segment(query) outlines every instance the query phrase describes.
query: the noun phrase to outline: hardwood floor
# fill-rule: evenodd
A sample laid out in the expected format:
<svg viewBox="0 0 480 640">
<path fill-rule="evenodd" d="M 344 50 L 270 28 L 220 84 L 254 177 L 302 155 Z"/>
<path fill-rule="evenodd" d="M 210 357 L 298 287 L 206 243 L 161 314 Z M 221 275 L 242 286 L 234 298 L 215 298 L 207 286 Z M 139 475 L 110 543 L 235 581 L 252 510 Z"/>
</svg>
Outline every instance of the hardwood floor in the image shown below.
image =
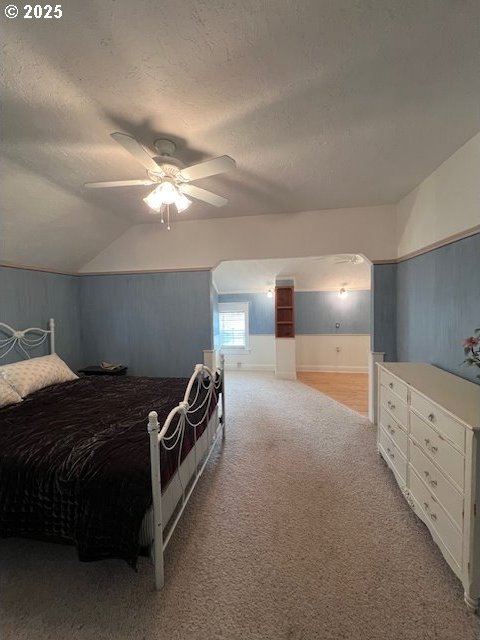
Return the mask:
<svg viewBox="0 0 480 640">
<path fill-rule="evenodd" d="M 364 373 L 303 372 L 297 372 L 297 379 L 303 383 L 318 390 L 363 415 L 367 415 L 368 411 L 368 374 Z"/>
</svg>

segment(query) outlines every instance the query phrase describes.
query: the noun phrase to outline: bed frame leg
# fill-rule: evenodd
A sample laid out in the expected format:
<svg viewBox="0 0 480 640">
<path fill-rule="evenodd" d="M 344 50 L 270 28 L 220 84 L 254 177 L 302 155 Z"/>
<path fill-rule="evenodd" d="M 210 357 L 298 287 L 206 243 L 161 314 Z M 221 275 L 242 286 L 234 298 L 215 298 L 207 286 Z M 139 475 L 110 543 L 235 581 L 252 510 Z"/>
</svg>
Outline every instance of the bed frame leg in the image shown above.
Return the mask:
<svg viewBox="0 0 480 640">
<path fill-rule="evenodd" d="M 153 513 L 153 557 L 155 577 L 155 586 L 156 590 L 161 590 L 164 585 L 164 566 L 163 543 L 163 532 L 162 515 L 161 492 L 160 455 L 159 430 L 160 426 L 158 420 L 158 416 L 157 412 L 153 411 L 149 413 L 148 425 L 147 427 L 150 439 L 150 450 L 151 470 Z"/>
<path fill-rule="evenodd" d="M 50 341 L 50 353 L 53 354 L 55 353 L 55 322 L 53 318 L 50 318 L 49 321 Z"/>
</svg>

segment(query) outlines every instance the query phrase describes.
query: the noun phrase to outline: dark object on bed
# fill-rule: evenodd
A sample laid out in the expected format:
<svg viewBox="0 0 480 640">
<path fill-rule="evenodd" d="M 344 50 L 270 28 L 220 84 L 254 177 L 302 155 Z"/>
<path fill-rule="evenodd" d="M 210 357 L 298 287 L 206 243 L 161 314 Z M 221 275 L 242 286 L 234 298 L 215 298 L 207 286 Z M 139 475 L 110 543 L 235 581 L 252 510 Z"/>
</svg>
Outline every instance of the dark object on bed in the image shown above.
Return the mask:
<svg viewBox="0 0 480 640">
<path fill-rule="evenodd" d="M 126 375 L 128 367 L 123 365 L 116 368 L 105 368 L 101 366 L 96 365 L 92 366 L 88 366 L 82 369 L 78 370 L 78 374 L 91 375 L 110 375 L 117 376 Z"/>
<path fill-rule="evenodd" d="M 144 515 L 152 502 L 148 435 L 146 427 L 149 410 L 157 410 L 161 425 L 171 409 L 183 399 L 188 379 L 162 378 L 89 376 L 49 387 L 30 395 L 20 404 L 0 409 L 0 537 L 26 537 L 75 544 L 81 561 L 89 561 L 107 558 L 122 558 L 135 567 L 139 549 L 139 532 Z M 177 468 L 178 448 L 168 452 L 161 449 L 162 488 L 166 487 Z M 193 435 L 187 427 L 182 448 L 182 460 L 193 445 Z M 197 432 L 197 439 L 206 428 L 206 419 Z M 201 404 L 205 392 L 201 391 L 195 404 Z M 216 397 L 212 397 L 210 416 L 216 404 Z M 195 385 L 192 391 L 192 402 L 196 392 Z"/>
</svg>

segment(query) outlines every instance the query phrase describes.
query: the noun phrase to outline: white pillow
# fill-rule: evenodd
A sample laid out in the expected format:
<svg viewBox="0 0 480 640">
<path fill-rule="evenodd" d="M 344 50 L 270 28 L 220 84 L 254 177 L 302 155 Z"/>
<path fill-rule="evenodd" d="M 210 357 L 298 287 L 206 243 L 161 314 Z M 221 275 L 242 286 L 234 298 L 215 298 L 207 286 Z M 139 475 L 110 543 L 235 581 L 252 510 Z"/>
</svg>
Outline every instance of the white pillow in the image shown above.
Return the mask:
<svg viewBox="0 0 480 640">
<path fill-rule="evenodd" d="M 21 397 L 0 375 L 0 408 L 4 407 L 21 402 L 23 401 Z"/>
<path fill-rule="evenodd" d="M 0 367 L 0 373 L 4 378 L 16 391 L 23 398 L 30 394 L 53 384 L 74 380 L 78 378 L 70 369 L 56 354 L 46 356 L 33 358 L 28 360 Z"/>
</svg>

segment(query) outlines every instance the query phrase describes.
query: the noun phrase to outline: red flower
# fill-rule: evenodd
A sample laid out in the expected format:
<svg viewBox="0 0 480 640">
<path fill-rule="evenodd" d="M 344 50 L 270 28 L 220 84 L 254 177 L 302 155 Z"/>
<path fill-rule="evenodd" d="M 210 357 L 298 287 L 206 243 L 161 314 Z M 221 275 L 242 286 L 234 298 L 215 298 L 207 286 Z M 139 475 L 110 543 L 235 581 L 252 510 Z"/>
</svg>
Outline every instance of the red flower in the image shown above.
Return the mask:
<svg viewBox="0 0 480 640">
<path fill-rule="evenodd" d="M 480 338 L 474 336 L 470 336 L 464 340 L 464 347 L 468 349 L 472 349 L 472 350 L 478 345 L 480 345 Z"/>
</svg>

